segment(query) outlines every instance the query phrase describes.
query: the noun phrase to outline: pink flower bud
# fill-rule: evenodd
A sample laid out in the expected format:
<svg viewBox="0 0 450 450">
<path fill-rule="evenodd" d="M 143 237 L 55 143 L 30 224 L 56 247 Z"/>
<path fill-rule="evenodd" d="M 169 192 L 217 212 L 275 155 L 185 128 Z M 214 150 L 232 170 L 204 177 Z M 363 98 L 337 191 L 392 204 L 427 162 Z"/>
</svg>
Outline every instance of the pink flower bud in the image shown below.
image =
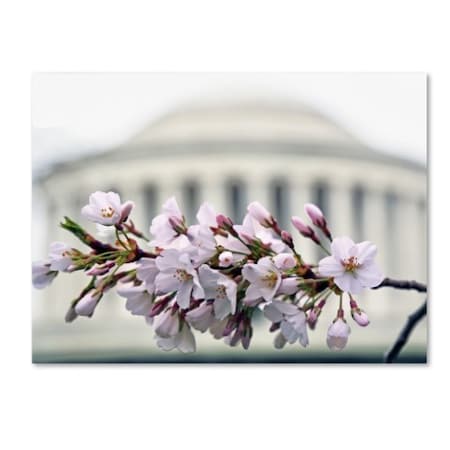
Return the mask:
<svg viewBox="0 0 450 450">
<path fill-rule="evenodd" d="M 281 253 L 273 257 L 273 261 L 276 267 L 281 270 L 286 270 L 294 268 L 296 265 L 296 261 L 293 255 L 289 253 Z"/>
<path fill-rule="evenodd" d="M 331 324 L 328 330 L 327 337 L 327 344 L 330 349 L 334 351 L 339 351 L 344 349 L 347 343 L 349 335 L 351 331 L 350 328 L 343 318 L 339 317 Z"/>
<path fill-rule="evenodd" d="M 121 212 L 120 221 L 119 223 L 125 222 L 128 218 L 131 212 L 131 211 L 135 205 L 134 202 L 130 201 L 128 201 L 121 205 Z"/>
<path fill-rule="evenodd" d="M 294 247 L 292 235 L 288 232 L 284 230 L 282 230 L 281 234 L 281 238 L 282 240 L 288 247 L 292 249 Z"/>
<path fill-rule="evenodd" d="M 185 234 L 186 230 L 183 220 L 176 216 L 169 216 L 168 221 L 173 230 L 180 234 Z"/>
<path fill-rule="evenodd" d="M 92 316 L 97 305 L 102 295 L 101 291 L 91 290 L 86 295 L 81 298 L 75 306 L 75 311 L 78 315 L 82 316 L 91 317 Z"/>
<path fill-rule="evenodd" d="M 70 323 L 74 321 L 78 316 L 78 315 L 76 312 L 74 307 L 72 306 L 70 306 L 65 316 L 65 321 L 66 323 Z"/>
<path fill-rule="evenodd" d="M 315 205 L 311 203 L 308 203 L 304 205 L 304 207 L 305 213 L 308 215 L 314 225 L 318 226 L 320 228 L 326 227 L 326 221 L 324 216 L 321 210 Z"/>
<path fill-rule="evenodd" d="M 304 207 L 306 213 L 310 218 L 314 225 L 320 228 L 330 241 L 332 240 L 332 236 L 328 228 L 326 220 L 321 210 L 314 204 L 308 203 Z"/>
<path fill-rule="evenodd" d="M 222 214 L 218 214 L 216 217 L 216 221 L 219 228 L 228 229 L 232 227 L 233 225 L 233 223 L 230 218 Z"/>
<path fill-rule="evenodd" d="M 323 308 L 326 303 L 326 298 L 324 298 L 319 301 L 317 305 L 312 308 L 309 313 L 307 318 L 308 324 L 312 330 L 313 329 L 314 329 L 316 325 L 317 321 L 319 317 L 322 312 Z"/>
<path fill-rule="evenodd" d="M 233 254 L 229 251 L 223 251 L 219 256 L 219 266 L 222 267 L 229 267 L 233 262 Z"/>
<path fill-rule="evenodd" d="M 316 323 L 321 312 L 321 309 L 316 307 L 314 307 L 309 313 L 307 319 L 308 323 L 310 326 L 314 326 Z"/>
<path fill-rule="evenodd" d="M 100 276 L 106 274 L 115 264 L 114 262 L 110 262 L 103 265 L 97 265 L 95 266 L 87 272 L 86 273 L 91 276 Z"/>
<path fill-rule="evenodd" d="M 367 326 L 370 322 L 368 317 L 366 313 L 360 309 L 359 308 L 351 309 L 351 313 L 352 317 L 357 324 L 363 327 Z"/>
<path fill-rule="evenodd" d="M 274 222 L 274 220 L 272 216 L 260 203 L 255 201 L 248 205 L 247 210 L 251 217 L 257 221 L 263 226 L 267 227 L 271 227 Z"/>
<path fill-rule="evenodd" d="M 320 244 L 320 241 L 318 237 L 314 231 L 310 226 L 306 224 L 297 216 L 293 216 L 291 219 L 292 223 L 297 230 L 305 237 L 313 240 L 315 243 Z"/>
</svg>

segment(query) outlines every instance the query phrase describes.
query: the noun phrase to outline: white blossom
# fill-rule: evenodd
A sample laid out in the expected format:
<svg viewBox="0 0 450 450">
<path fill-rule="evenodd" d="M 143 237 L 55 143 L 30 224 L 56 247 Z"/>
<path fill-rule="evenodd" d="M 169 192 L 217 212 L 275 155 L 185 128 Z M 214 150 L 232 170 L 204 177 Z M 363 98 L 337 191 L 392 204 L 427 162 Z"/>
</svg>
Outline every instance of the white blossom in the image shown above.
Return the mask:
<svg viewBox="0 0 450 450">
<path fill-rule="evenodd" d="M 170 351 L 176 348 L 183 353 L 190 353 L 195 352 L 196 348 L 195 338 L 193 334 L 188 325 L 184 323 L 181 330 L 175 335 L 167 338 L 164 338 L 157 335 L 155 337 L 157 345 L 159 348 L 165 351 Z"/>
<path fill-rule="evenodd" d="M 281 274 L 270 257 L 264 257 L 259 260 L 257 264 L 247 264 L 243 267 L 242 272 L 243 277 L 250 282 L 250 286 L 247 289 L 244 301 L 248 304 L 254 304 L 258 299 L 262 298 L 267 302 L 272 301 L 281 283 Z"/>
<path fill-rule="evenodd" d="M 184 217 L 179 207 L 175 197 L 171 197 L 163 204 L 162 208 L 163 212 L 152 220 L 150 231 L 154 239 L 150 241 L 149 245 L 162 248 L 182 248 L 189 244 L 188 240 L 184 234 L 180 234 L 180 230 L 185 228 Z M 180 228 L 177 232 L 176 228 Z"/>
<path fill-rule="evenodd" d="M 370 242 L 366 241 L 356 244 L 349 237 L 340 237 L 334 239 L 331 244 L 332 255 L 324 258 L 319 263 L 319 275 L 327 277 L 334 277 L 334 281 L 337 286 L 344 291 L 353 294 L 358 294 L 365 288 L 371 288 L 380 284 L 384 277 L 376 264 L 374 260 L 377 250 L 376 246 Z"/>
<path fill-rule="evenodd" d="M 235 225 L 234 228 L 244 242 L 251 244 L 255 237 L 260 240 L 263 244 L 270 246 L 271 249 L 278 253 L 283 252 L 287 250 L 287 246 L 275 235 L 271 229 L 266 228 L 248 214 L 244 218 L 242 225 Z M 231 247 L 225 247 L 229 249 Z"/>
<path fill-rule="evenodd" d="M 327 344 L 330 350 L 339 351 L 345 348 L 348 340 L 349 335 L 351 331 L 350 328 L 344 319 L 339 317 L 331 324 L 328 330 L 327 335 Z"/>
<path fill-rule="evenodd" d="M 144 285 L 136 285 L 133 283 L 121 283 L 117 289 L 117 293 L 121 296 L 127 298 L 126 305 L 126 309 L 134 315 L 148 316 L 150 312 L 152 305 L 153 300 L 153 296 L 149 293 Z"/>
<path fill-rule="evenodd" d="M 172 306 L 169 306 L 167 309 L 155 317 L 153 322 L 154 328 L 155 333 L 162 338 L 166 338 L 173 337 L 177 335 L 180 329 L 180 321 L 179 316 L 177 311 L 174 311 Z"/>
<path fill-rule="evenodd" d="M 201 332 L 205 332 L 209 327 L 215 320 L 213 304 L 209 302 L 204 302 L 199 306 L 189 311 L 185 316 L 188 323 Z"/>
<path fill-rule="evenodd" d="M 292 344 L 298 340 L 303 347 L 306 347 L 309 343 L 307 332 L 307 322 L 305 313 L 295 305 L 290 303 L 275 300 L 264 306 L 264 315 L 270 320 L 275 323 L 280 323 L 280 331 L 286 341 Z"/>
<path fill-rule="evenodd" d="M 156 277 L 155 284 L 157 293 L 169 293 L 177 290 L 176 299 L 178 305 L 182 308 L 186 308 L 189 306 L 191 295 L 196 299 L 204 298 L 204 291 L 199 281 L 197 273 L 192 264 L 189 254 L 173 249 L 167 249 L 156 259 L 156 265 L 160 272 Z"/>
<path fill-rule="evenodd" d="M 137 263 L 137 267 L 136 274 L 137 278 L 145 284 L 145 288 L 150 294 L 154 293 L 155 289 L 155 281 L 156 277 L 159 272 L 159 270 L 156 264 L 156 260 L 153 258 L 141 258 Z"/>
<path fill-rule="evenodd" d="M 97 191 L 90 195 L 89 200 L 89 204 L 83 207 L 81 211 L 82 215 L 91 221 L 107 226 L 119 224 L 127 219 L 135 203 L 129 201 L 123 204 L 121 202 L 119 194 L 112 192 L 106 192 Z"/>
<path fill-rule="evenodd" d="M 218 319 L 222 319 L 229 314 L 234 314 L 236 310 L 237 294 L 237 287 L 236 283 L 225 275 L 211 268 L 205 264 L 199 268 L 199 276 L 200 282 L 204 290 L 205 299 L 210 300 L 210 299 L 214 300 L 213 308 L 215 317 Z"/>
</svg>

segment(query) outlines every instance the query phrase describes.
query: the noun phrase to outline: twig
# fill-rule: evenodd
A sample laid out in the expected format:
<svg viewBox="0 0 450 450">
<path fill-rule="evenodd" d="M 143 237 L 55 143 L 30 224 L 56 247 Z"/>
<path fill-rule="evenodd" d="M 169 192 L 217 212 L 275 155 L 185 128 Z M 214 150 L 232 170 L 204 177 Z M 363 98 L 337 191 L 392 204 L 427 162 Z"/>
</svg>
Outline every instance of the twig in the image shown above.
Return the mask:
<svg viewBox="0 0 450 450">
<path fill-rule="evenodd" d="M 427 301 L 426 299 L 422 306 L 413 313 L 409 315 L 407 321 L 393 345 L 384 355 L 384 363 L 392 363 L 398 356 L 404 346 L 407 342 L 411 333 L 417 324 L 427 313 Z"/>
<path fill-rule="evenodd" d="M 419 283 L 413 280 L 412 281 L 400 280 L 395 280 L 390 278 L 386 278 L 378 285 L 372 289 L 378 289 L 382 287 L 391 287 L 399 289 L 403 289 L 416 290 L 419 292 L 427 292 L 427 287 L 425 284 Z"/>
</svg>

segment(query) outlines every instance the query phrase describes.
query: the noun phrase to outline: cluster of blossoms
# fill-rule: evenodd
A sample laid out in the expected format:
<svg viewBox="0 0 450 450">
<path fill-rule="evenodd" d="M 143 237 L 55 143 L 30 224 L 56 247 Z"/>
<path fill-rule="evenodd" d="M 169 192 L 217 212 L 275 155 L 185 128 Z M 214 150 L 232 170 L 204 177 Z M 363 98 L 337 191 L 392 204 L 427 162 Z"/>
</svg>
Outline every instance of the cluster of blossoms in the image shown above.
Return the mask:
<svg viewBox="0 0 450 450">
<path fill-rule="evenodd" d="M 61 272 L 84 271 L 89 278 L 86 286 L 72 302 L 66 316 L 66 321 L 71 322 L 80 316 L 91 317 L 107 291 L 113 288 L 126 300 L 125 307 L 132 314 L 142 316 L 153 328 L 157 345 L 164 350 L 178 349 L 182 352 L 194 352 L 196 347 L 193 331 L 206 332 L 232 346 L 240 344 L 247 350 L 253 335 L 252 319 L 256 310 L 261 310 L 270 323 L 269 330 L 276 333 L 273 344 L 277 349 L 298 342 L 304 347 L 309 344 L 308 329 L 314 329 L 321 313 L 332 294 L 338 297 L 338 310 L 327 332 L 327 345 L 332 350 L 341 350 L 346 346 L 350 332 L 343 308 L 343 297 L 348 297 L 351 317 L 360 327 L 370 324 L 367 316 L 353 297 L 364 289 L 378 286 L 384 278 L 375 263 L 376 246 L 369 242 L 355 243 L 348 237 L 333 237 L 323 214 L 317 206 L 306 203 L 305 212 L 311 222 L 310 226 L 297 216 L 292 217 L 292 223 L 301 235 L 319 245 L 327 255 L 316 266 L 306 263 L 294 245 L 291 234 L 280 228 L 275 218 L 258 202 L 251 203 L 242 224 L 234 224 L 230 218 L 216 212 L 209 203 L 202 204 L 196 216 L 198 224 L 188 225 L 173 196 L 163 204 L 162 213 L 154 218 L 150 228 L 151 240 L 136 228 L 129 216 L 134 206 L 133 202 L 122 203 L 118 193 L 94 192 L 81 212 L 83 217 L 97 224 L 98 238 L 88 233 L 78 224 L 67 217 L 61 225 L 89 247 L 89 252 L 83 252 L 60 242 L 51 243 L 48 260 L 32 264 L 32 278 L 35 288 L 45 288 Z"/>
</svg>

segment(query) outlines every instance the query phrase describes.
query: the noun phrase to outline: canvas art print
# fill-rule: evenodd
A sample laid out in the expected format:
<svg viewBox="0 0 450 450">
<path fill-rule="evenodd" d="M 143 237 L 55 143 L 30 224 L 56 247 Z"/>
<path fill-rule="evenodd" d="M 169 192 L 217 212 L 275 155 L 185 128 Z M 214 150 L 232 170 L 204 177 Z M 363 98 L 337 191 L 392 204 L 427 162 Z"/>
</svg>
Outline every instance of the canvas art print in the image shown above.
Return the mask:
<svg viewBox="0 0 450 450">
<path fill-rule="evenodd" d="M 33 213 L 33 363 L 379 363 L 426 363 L 427 357 L 427 154 L 426 113 L 427 79 L 425 74 L 365 73 L 198 73 L 60 74 L 35 74 L 32 83 Z"/>
</svg>

